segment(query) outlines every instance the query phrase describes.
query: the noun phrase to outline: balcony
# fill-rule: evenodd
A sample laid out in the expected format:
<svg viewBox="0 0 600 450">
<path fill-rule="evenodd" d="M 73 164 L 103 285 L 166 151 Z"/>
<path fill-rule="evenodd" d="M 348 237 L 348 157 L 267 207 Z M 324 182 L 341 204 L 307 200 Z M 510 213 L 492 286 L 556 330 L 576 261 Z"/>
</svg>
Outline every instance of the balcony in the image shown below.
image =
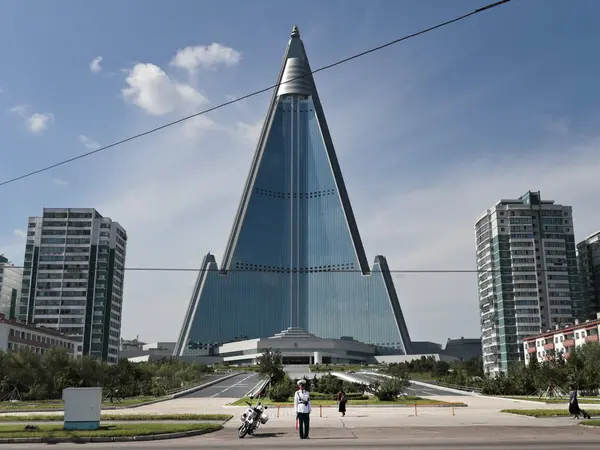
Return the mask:
<svg viewBox="0 0 600 450">
<path fill-rule="evenodd" d="M 549 342 L 544 345 L 544 350 L 553 350 L 555 349 L 555 345 L 554 342 Z"/>
<path fill-rule="evenodd" d="M 535 346 L 533 347 L 528 347 L 527 351 L 528 351 L 529 354 L 534 353 L 536 353 L 536 348 Z"/>
<path fill-rule="evenodd" d="M 590 335 L 585 337 L 585 341 L 586 343 L 591 342 L 597 342 L 599 341 L 599 337 L 596 333 L 596 335 Z"/>
<path fill-rule="evenodd" d="M 574 339 L 567 339 L 563 341 L 563 346 L 566 348 L 573 347 L 575 346 L 575 342 Z"/>
</svg>

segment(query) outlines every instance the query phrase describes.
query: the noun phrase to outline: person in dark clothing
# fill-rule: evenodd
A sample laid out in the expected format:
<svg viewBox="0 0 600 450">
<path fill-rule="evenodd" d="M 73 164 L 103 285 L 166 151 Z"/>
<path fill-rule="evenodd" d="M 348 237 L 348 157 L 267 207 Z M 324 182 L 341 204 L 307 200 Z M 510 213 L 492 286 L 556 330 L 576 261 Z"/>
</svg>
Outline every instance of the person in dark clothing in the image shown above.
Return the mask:
<svg viewBox="0 0 600 450">
<path fill-rule="evenodd" d="M 569 406 L 569 413 L 573 415 L 573 418 L 578 419 L 581 413 L 585 419 L 590 419 L 591 417 L 586 411 L 581 409 L 578 402 L 577 395 L 577 391 L 573 386 L 570 391 Z"/>
<path fill-rule="evenodd" d="M 345 417 L 346 409 L 347 398 L 346 394 L 342 389 L 337 395 L 337 400 L 339 404 L 339 411 L 342 415 L 342 417 Z"/>
</svg>

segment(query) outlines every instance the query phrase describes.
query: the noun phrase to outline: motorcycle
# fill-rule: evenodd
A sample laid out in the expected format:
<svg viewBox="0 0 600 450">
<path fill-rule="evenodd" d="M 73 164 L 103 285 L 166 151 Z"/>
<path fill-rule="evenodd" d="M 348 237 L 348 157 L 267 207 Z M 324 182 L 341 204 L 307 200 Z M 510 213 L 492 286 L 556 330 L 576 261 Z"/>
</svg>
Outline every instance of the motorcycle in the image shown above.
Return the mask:
<svg viewBox="0 0 600 450">
<path fill-rule="evenodd" d="M 238 434 L 239 438 L 244 438 L 246 434 L 253 435 L 260 425 L 266 424 L 268 420 L 268 416 L 265 411 L 268 407 L 261 404 L 259 395 L 257 399 L 257 404 L 253 407 L 251 402 L 246 401 L 248 408 L 240 417 L 241 425 L 238 430 Z M 253 401 L 253 396 L 249 398 Z"/>
</svg>

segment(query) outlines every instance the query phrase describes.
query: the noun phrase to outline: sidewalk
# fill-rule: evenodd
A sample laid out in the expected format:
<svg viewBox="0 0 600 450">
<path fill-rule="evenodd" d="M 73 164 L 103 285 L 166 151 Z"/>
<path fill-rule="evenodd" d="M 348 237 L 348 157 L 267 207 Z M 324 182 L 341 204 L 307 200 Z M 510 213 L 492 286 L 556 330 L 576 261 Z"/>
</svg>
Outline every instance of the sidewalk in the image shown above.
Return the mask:
<svg viewBox="0 0 600 450">
<path fill-rule="evenodd" d="M 563 418 L 551 418 L 537 419 L 502 413 L 501 409 L 566 409 L 566 404 L 547 404 L 523 400 L 478 396 L 435 396 L 428 398 L 449 402 L 465 402 L 469 407 L 437 407 L 417 406 L 416 411 L 414 406 L 404 407 L 366 407 L 354 406 L 349 401 L 347 416 L 341 419 L 336 407 L 323 407 L 315 406 L 311 415 L 311 424 L 316 427 L 385 427 L 408 426 L 509 426 L 544 427 L 559 424 L 563 426 L 575 425 L 576 421 L 567 421 Z M 246 408 L 242 406 L 225 406 L 237 400 L 233 398 L 220 398 L 181 398 L 130 409 L 106 411 L 112 415 L 143 414 L 199 414 L 204 413 L 231 414 L 235 417 L 224 426 L 237 428 L 239 424 L 239 417 Z M 266 410 L 270 418 L 267 426 L 284 427 L 295 426 L 295 415 L 292 407 L 270 407 Z M 13 415 L 50 415 L 63 413 L 36 413 L 32 412 Z M 600 408 L 600 405 L 585 405 L 589 409 Z"/>
<path fill-rule="evenodd" d="M 417 408 L 416 415 L 414 408 L 365 408 L 348 406 L 346 417 L 342 418 L 335 408 L 330 408 L 313 408 L 311 415 L 311 427 L 322 428 L 352 428 L 417 427 L 454 427 L 477 426 L 508 426 L 531 427 L 553 427 L 559 424 L 563 426 L 575 425 L 577 421 L 569 421 L 564 418 L 553 418 L 537 419 L 502 413 L 492 409 L 485 409 L 456 408 L 453 416 L 450 408 Z M 277 410 L 268 409 L 269 421 L 264 427 L 285 428 L 295 428 L 295 415 L 292 408 L 280 408 L 278 417 Z M 239 414 L 235 414 L 233 419 L 225 424 L 225 428 L 239 428 Z"/>
</svg>

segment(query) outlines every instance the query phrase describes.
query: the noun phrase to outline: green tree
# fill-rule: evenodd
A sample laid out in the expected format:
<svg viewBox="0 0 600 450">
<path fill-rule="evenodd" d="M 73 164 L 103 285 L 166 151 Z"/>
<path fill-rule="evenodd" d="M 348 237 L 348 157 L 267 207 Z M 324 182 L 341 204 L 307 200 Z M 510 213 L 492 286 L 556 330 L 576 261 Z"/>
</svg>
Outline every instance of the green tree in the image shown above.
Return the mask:
<svg viewBox="0 0 600 450">
<path fill-rule="evenodd" d="M 329 373 L 320 377 L 318 384 L 318 392 L 326 394 L 337 394 L 343 387 L 343 380 Z"/>
<path fill-rule="evenodd" d="M 258 373 L 262 376 L 269 377 L 271 385 L 273 385 L 283 379 L 285 375 L 283 368 L 281 352 L 279 350 L 273 351 L 269 349 L 264 349 L 262 354 L 258 359 Z"/>
</svg>

